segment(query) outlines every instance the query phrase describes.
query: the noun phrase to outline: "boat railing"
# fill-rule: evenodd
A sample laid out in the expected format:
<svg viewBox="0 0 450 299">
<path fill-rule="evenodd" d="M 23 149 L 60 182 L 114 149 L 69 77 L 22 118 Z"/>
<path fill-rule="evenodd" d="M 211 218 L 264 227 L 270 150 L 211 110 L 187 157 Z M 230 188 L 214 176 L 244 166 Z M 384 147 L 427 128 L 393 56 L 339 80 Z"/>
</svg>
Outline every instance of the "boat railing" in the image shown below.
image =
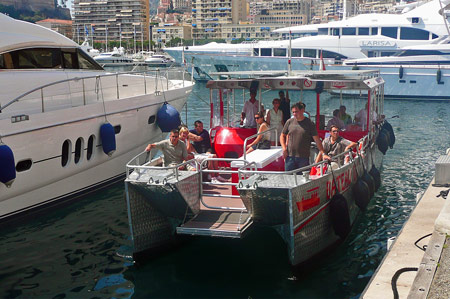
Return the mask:
<svg viewBox="0 0 450 299">
<path fill-rule="evenodd" d="M 276 127 L 275 127 L 259 133 L 257 133 L 248 137 L 244 140 L 243 149 L 243 154 L 244 152 L 243 159 L 246 160 L 246 150 L 248 140 L 256 137 L 260 135 L 262 135 L 268 132 L 276 131 L 275 132 L 275 136 L 278 136 L 278 131 Z M 278 146 L 278 138 L 275 138 L 275 146 Z"/>
<path fill-rule="evenodd" d="M 43 113 L 49 110 L 56 110 L 60 107 L 68 107 L 83 106 L 103 100 L 118 100 L 122 98 L 139 95 L 154 94 L 159 95 L 173 86 L 175 81 L 173 80 L 180 80 L 179 84 L 183 84 L 188 81 L 186 77 L 187 72 L 183 72 L 171 70 L 162 70 L 158 69 L 153 71 L 140 71 L 122 72 L 99 74 L 82 77 L 77 77 L 60 80 L 36 87 L 18 96 L 2 106 L 0 106 L 0 114 L 14 103 L 25 102 L 36 105 L 35 109 Z M 24 109 L 30 109 L 30 107 L 24 107 Z"/>
<path fill-rule="evenodd" d="M 196 164 L 196 168 L 195 172 L 198 172 L 199 166 L 198 162 L 194 159 L 188 160 L 176 165 L 172 166 L 159 166 L 154 162 L 161 161 L 161 157 L 153 159 L 149 162 L 149 157 L 151 157 L 151 150 L 149 151 L 145 151 L 140 153 L 131 159 L 126 165 L 126 179 L 128 180 L 130 179 L 130 175 L 134 172 L 141 174 L 150 170 L 166 170 L 172 172 L 171 176 L 173 175 L 178 182 L 180 175 L 180 171 L 188 171 L 183 169 L 188 165 L 192 163 Z M 149 179 L 149 183 L 154 183 L 156 182 L 150 181 L 152 178 L 150 175 Z M 167 181 L 160 182 L 164 185 Z"/>
<path fill-rule="evenodd" d="M 317 178 L 321 177 L 327 173 L 324 166 L 332 162 L 336 162 L 339 168 L 340 168 L 348 164 L 342 162 L 348 154 L 351 161 L 353 161 L 356 159 L 352 157 L 353 149 L 350 149 L 335 156 L 330 160 L 323 160 L 313 164 L 300 168 L 288 171 L 269 171 L 254 169 L 248 169 L 249 167 L 256 166 L 256 162 L 251 162 L 246 164 L 238 169 L 239 182 L 238 186 L 242 187 L 243 185 L 242 180 L 254 174 L 263 175 L 293 175 L 294 179 L 294 184 L 297 185 L 299 184 L 298 178 L 298 174 L 301 173 L 306 181 L 308 181 L 311 179 L 309 175 L 312 168 L 319 168 L 318 171 Z M 369 145 L 365 144 L 362 148 L 363 149 Z M 361 143 L 367 136 L 360 140 Z"/>
</svg>

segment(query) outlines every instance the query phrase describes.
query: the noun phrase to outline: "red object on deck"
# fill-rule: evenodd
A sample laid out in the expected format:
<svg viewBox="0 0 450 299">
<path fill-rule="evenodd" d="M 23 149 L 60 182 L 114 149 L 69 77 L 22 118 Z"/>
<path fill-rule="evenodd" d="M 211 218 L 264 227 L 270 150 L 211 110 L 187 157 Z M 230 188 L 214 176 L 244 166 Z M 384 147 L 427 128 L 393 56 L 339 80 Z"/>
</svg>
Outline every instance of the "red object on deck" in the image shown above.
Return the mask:
<svg viewBox="0 0 450 299">
<path fill-rule="evenodd" d="M 237 158 L 243 155 L 243 148 L 244 140 L 248 137 L 257 133 L 256 128 L 242 128 L 222 127 L 216 132 L 214 140 L 214 147 L 217 157 L 222 158 Z M 250 144 L 254 139 L 250 139 L 246 144 Z"/>
</svg>

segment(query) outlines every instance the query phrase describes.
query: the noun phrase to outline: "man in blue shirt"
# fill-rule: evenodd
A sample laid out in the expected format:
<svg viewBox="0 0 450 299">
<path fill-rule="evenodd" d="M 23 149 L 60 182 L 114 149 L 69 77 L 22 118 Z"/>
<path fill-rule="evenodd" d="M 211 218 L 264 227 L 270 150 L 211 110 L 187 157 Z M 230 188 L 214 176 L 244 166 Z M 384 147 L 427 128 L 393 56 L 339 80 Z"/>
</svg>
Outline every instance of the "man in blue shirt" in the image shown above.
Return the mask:
<svg viewBox="0 0 450 299">
<path fill-rule="evenodd" d="M 203 127 L 203 123 L 199 120 L 198 120 L 194 122 L 195 129 L 190 130 L 189 139 L 193 141 L 193 145 L 197 153 L 201 153 L 212 152 L 210 138 L 208 131 L 206 131 Z"/>
</svg>

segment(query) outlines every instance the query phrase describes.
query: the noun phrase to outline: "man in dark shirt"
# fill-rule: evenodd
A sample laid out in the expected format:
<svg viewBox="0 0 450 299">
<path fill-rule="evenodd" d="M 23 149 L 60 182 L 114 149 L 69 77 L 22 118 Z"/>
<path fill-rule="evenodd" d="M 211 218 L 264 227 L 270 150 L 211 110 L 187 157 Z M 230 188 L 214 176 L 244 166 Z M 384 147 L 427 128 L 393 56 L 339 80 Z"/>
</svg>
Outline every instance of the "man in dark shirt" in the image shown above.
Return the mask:
<svg viewBox="0 0 450 299">
<path fill-rule="evenodd" d="M 292 106 L 292 113 L 294 117 L 289 119 L 285 124 L 280 139 L 280 143 L 282 147 L 285 160 L 285 170 L 288 171 L 304 167 L 309 165 L 310 149 L 312 138 L 315 142 L 319 150 L 323 155 L 323 147 L 317 132 L 316 128 L 309 118 L 304 117 L 305 105 L 299 101 Z"/>
<path fill-rule="evenodd" d="M 291 111 L 289 95 L 285 96 L 285 95 L 284 91 L 280 90 L 279 93 L 280 102 L 280 106 L 279 108 L 283 113 L 283 120 L 285 124 L 290 117 L 291 119 Z"/>
<path fill-rule="evenodd" d="M 202 153 L 211 152 L 211 145 L 209 133 L 203 127 L 203 123 L 199 120 L 198 120 L 194 122 L 195 129 L 190 130 L 189 139 L 193 141 L 193 145 L 197 153 Z"/>
</svg>

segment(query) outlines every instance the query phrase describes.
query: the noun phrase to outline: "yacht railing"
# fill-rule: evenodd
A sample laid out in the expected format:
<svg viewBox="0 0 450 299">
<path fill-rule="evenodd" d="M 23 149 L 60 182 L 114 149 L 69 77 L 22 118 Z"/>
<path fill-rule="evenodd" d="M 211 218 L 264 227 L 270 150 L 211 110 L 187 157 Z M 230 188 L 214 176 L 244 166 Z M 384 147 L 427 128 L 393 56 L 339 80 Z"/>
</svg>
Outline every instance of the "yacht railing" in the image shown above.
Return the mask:
<svg viewBox="0 0 450 299">
<path fill-rule="evenodd" d="M 58 102 L 56 105 L 84 106 L 98 100 L 117 100 L 132 96 L 151 94 L 159 95 L 163 92 L 170 89 L 176 84 L 182 84 L 182 86 L 191 81 L 187 72 L 173 69 L 158 69 L 150 71 L 140 71 L 122 72 L 99 74 L 88 76 L 70 78 L 49 83 L 32 89 L 18 96 L 4 105 L 0 107 L 0 113 L 15 103 L 29 101 L 35 103 L 40 100 L 40 112 L 47 112 L 47 102 L 53 99 Z M 68 97 L 65 102 L 61 97 Z M 39 94 L 33 97 L 37 92 Z"/>
</svg>

